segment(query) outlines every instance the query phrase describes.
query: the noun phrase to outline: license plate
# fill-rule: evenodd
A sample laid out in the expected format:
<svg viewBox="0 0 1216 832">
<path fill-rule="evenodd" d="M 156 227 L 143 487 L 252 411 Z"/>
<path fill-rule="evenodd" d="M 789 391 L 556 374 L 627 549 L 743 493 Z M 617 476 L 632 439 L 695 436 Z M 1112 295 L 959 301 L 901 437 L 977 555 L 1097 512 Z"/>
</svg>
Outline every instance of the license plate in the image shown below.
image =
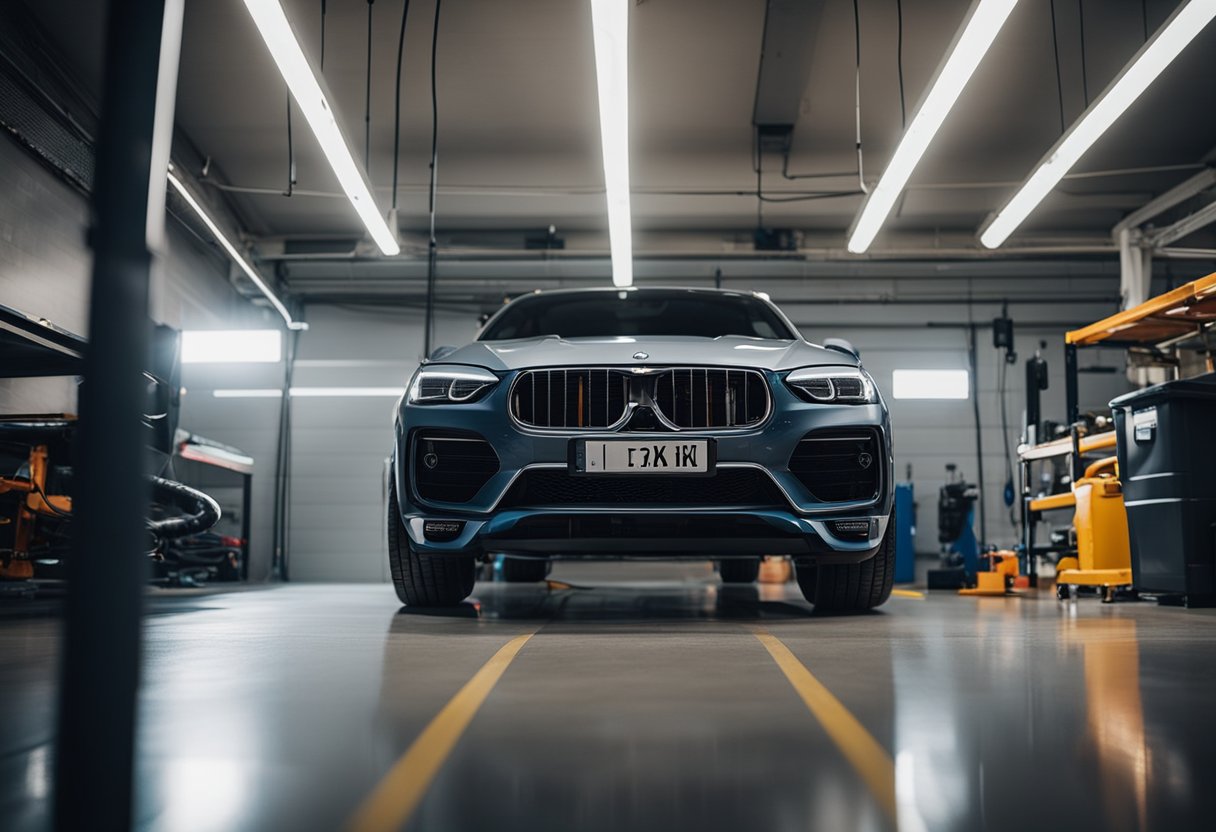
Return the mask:
<svg viewBox="0 0 1216 832">
<path fill-rule="evenodd" d="M 707 474 L 712 470 L 711 448 L 708 440 L 665 441 L 621 440 L 584 440 L 576 453 L 576 471 L 587 474 Z"/>
</svg>

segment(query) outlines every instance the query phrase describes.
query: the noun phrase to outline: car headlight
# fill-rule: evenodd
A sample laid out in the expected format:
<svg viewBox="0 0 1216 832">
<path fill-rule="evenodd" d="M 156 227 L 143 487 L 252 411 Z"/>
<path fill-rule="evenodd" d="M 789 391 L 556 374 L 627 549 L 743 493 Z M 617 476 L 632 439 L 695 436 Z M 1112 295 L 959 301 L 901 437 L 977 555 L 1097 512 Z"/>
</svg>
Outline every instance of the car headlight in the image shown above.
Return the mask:
<svg viewBox="0 0 1216 832">
<path fill-rule="evenodd" d="M 817 403 L 863 404 L 873 403 L 878 400 L 876 387 L 868 374 L 860 369 L 836 368 L 809 368 L 793 371 L 785 379 L 788 386 L 804 400 Z"/>
<path fill-rule="evenodd" d="M 412 404 L 456 404 L 472 402 L 482 397 L 499 382 L 499 378 L 489 371 L 474 367 L 437 366 L 420 368 L 415 375 L 408 392 L 408 402 Z"/>
</svg>

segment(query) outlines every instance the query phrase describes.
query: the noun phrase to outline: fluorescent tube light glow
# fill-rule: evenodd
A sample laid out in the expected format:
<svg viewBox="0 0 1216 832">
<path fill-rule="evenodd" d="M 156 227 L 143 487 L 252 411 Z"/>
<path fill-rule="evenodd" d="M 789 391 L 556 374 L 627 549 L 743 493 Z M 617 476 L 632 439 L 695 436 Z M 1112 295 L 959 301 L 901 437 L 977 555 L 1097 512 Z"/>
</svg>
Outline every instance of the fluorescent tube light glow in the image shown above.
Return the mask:
<svg viewBox="0 0 1216 832">
<path fill-rule="evenodd" d="M 902 370 L 898 369 L 893 371 L 892 395 L 894 399 L 950 400 L 965 399 L 969 398 L 969 373 L 965 370 Z"/>
<path fill-rule="evenodd" d="M 248 389 L 216 389 L 212 391 L 213 397 L 222 399 L 233 398 L 281 398 L 282 393 L 281 390 L 273 388 L 265 388 L 255 389 L 252 388 Z"/>
<path fill-rule="evenodd" d="M 848 250 L 856 254 L 864 253 L 870 246 L 923 155 L 1012 11 L 1018 0 L 975 0 L 956 36 L 926 95 L 899 143 L 878 184 L 867 197 L 850 231 Z"/>
<path fill-rule="evenodd" d="M 185 187 L 181 180 L 173 173 L 171 168 L 168 174 L 168 181 L 182 198 L 192 209 L 208 229 L 216 240 L 238 266 L 255 285 L 284 319 L 289 329 L 296 330 L 303 330 L 308 328 L 306 323 L 294 321 L 290 313 L 277 296 L 264 281 L 260 275 L 228 239 L 202 206 Z"/>
<path fill-rule="evenodd" d="M 182 350 L 181 359 L 183 364 L 210 363 L 278 363 L 282 357 L 282 336 L 280 330 L 249 330 L 195 331 L 182 331 Z"/>
<path fill-rule="evenodd" d="M 278 0 L 243 0 L 296 102 L 317 139 L 342 188 L 376 244 L 385 255 L 397 255 L 400 251 L 395 234 L 388 226 L 376 205 L 363 171 L 358 167 L 338 126 L 321 83 L 305 57 Z"/>
<path fill-rule="evenodd" d="M 613 284 L 621 288 L 633 284 L 628 138 L 628 8 L 630 0 L 590 0 L 592 13 L 602 149 L 607 200 Z"/>
<path fill-rule="evenodd" d="M 403 387 L 291 387 L 290 392 L 291 398 L 401 398 L 405 391 Z M 231 388 L 212 390 L 213 398 L 281 398 L 282 393 L 280 389 L 272 388 Z"/>
<path fill-rule="evenodd" d="M 980 232 L 981 243 L 988 248 L 998 248 L 1009 237 L 1086 152 L 1205 27 L 1216 15 L 1216 0 L 1189 0 L 1142 47 L 1120 74 L 1089 107 L 1040 162 L 1037 168 L 1010 201 Z"/>
</svg>

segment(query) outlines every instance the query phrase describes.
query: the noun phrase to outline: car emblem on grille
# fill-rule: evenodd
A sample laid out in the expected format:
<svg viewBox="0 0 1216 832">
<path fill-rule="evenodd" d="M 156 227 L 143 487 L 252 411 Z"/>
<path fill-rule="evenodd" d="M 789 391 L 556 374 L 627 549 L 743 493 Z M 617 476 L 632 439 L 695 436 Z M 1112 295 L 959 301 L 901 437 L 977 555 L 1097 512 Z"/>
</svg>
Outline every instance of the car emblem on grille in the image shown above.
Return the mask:
<svg viewBox="0 0 1216 832">
<path fill-rule="evenodd" d="M 645 360 L 649 358 L 649 354 L 642 351 L 634 353 L 633 358 L 636 360 Z"/>
<path fill-rule="evenodd" d="M 857 461 L 861 468 L 868 469 L 872 463 L 873 459 L 871 454 L 863 452 L 864 453 L 859 454 Z"/>
</svg>

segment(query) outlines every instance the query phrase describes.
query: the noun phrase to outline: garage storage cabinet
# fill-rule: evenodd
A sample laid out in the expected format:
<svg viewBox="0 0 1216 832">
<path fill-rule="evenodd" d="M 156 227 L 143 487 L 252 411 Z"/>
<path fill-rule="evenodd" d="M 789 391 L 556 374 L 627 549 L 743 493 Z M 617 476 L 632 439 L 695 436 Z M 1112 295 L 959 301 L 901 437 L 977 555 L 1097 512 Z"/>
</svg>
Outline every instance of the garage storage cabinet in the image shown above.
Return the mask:
<svg viewBox="0 0 1216 832">
<path fill-rule="evenodd" d="M 1111 402 L 1117 424 L 1119 465 L 1124 487 L 1131 543 L 1134 586 L 1143 592 L 1184 594 L 1188 606 L 1210 606 L 1216 603 L 1216 477 L 1211 476 L 1216 466 L 1216 373 L 1198 378 L 1166 383 L 1122 396 Z"/>
</svg>

